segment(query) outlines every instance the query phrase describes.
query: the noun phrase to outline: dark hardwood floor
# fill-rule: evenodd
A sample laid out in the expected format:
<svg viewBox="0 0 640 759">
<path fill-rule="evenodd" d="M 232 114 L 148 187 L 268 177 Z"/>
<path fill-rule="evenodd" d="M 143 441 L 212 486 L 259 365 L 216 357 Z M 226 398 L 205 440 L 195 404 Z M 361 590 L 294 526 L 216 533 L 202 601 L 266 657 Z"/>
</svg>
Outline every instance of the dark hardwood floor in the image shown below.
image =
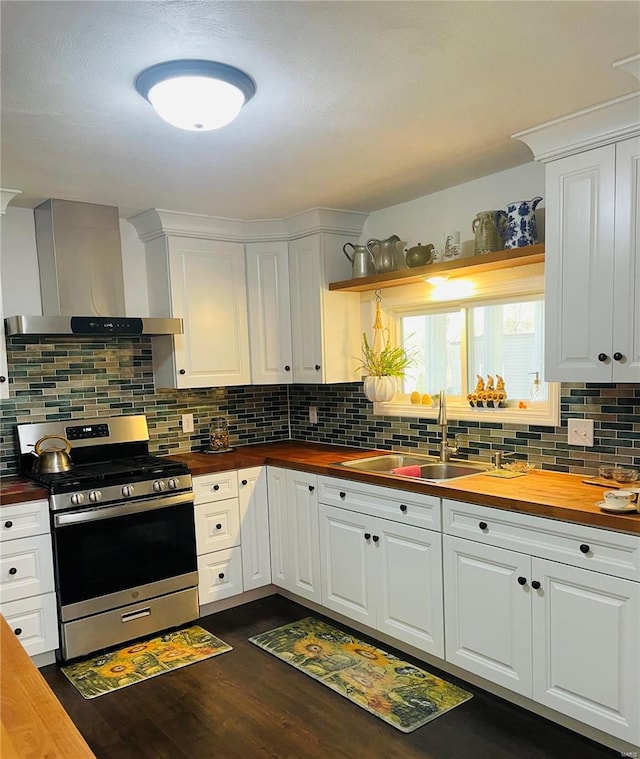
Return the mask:
<svg viewBox="0 0 640 759">
<path fill-rule="evenodd" d="M 362 758 L 413 759 L 606 759 L 619 755 L 546 720 L 416 661 L 416 665 L 425 667 L 474 693 L 474 698 L 409 734 L 403 734 L 334 692 L 248 642 L 250 636 L 312 614 L 309 610 L 277 595 L 201 619 L 200 624 L 233 646 L 233 651 L 88 701 L 82 698 L 54 665 L 42 669 L 44 676 L 99 759 L 358 759 Z M 386 649 L 410 661 L 411 657 L 382 645 Z"/>
</svg>

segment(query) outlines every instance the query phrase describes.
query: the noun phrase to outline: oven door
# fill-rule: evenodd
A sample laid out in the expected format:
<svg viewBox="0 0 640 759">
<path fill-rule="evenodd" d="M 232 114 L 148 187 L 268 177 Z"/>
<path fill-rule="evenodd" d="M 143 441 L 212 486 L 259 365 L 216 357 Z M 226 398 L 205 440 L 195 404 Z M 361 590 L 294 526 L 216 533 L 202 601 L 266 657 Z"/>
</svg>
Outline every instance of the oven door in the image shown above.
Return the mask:
<svg viewBox="0 0 640 759">
<path fill-rule="evenodd" d="M 193 493 L 189 492 L 56 514 L 53 518 L 54 561 L 61 623 L 197 585 L 197 565 L 194 518 Z"/>
</svg>

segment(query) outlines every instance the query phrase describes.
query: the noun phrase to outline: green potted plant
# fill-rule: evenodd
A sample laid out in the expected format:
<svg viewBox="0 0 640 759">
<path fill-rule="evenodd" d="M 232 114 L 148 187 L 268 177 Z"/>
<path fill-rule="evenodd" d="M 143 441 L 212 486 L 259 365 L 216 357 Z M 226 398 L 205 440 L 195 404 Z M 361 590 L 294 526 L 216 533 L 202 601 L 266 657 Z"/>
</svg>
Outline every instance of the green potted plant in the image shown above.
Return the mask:
<svg viewBox="0 0 640 759">
<path fill-rule="evenodd" d="M 362 335 L 362 354 L 358 368 L 358 372 L 364 375 L 364 393 L 367 398 L 372 401 L 382 402 L 391 400 L 397 391 L 397 379 L 405 375 L 405 370 L 414 363 L 414 359 L 406 351 L 403 347 L 391 346 L 388 329 L 383 328 L 379 304 L 376 309 L 376 317 L 373 329 L 373 340 L 369 342 L 365 331 Z"/>
</svg>

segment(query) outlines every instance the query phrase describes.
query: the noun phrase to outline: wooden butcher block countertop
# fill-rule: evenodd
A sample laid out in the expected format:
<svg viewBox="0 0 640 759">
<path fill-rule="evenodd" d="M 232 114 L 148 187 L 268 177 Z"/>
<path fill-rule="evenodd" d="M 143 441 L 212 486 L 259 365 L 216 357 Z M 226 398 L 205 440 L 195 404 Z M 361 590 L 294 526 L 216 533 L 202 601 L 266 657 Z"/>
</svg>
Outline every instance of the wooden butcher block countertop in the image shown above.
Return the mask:
<svg viewBox="0 0 640 759">
<path fill-rule="evenodd" d="M 266 464 L 296 469 L 409 491 L 422 493 L 566 521 L 632 533 L 640 535 L 640 513 L 616 514 L 602 512 L 596 504 L 607 488 L 583 483 L 585 476 L 540 470 L 533 470 L 522 476 L 506 479 L 480 474 L 442 484 L 421 482 L 411 478 L 401 478 L 374 473 L 346 469 L 338 465 L 340 461 L 357 459 L 390 452 L 367 450 L 295 441 L 283 442 L 242 447 L 228 453 L 218 454 L 193 453 L 175 455 L 170 458 L 186 463 L 194 475 L 199 475 Z"/>
</svg>

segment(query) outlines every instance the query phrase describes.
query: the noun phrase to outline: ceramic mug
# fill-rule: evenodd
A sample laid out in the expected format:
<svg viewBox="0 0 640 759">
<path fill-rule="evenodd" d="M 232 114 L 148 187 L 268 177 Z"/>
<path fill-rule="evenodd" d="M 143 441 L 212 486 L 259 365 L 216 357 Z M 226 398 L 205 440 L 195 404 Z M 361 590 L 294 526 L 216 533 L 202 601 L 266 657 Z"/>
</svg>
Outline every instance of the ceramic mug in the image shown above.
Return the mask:
<svg viewBox="0 0 640 759">
<path fill-rule="evenodd" d="M 607 491 L 603 493 L 604 500 L 607 506 L 617 508 L 624 508 L 631 505 L 634 501 L 635 497 L 635 493 L 625 490 L 618 490 L 614 491 Z"/>
</svg>

